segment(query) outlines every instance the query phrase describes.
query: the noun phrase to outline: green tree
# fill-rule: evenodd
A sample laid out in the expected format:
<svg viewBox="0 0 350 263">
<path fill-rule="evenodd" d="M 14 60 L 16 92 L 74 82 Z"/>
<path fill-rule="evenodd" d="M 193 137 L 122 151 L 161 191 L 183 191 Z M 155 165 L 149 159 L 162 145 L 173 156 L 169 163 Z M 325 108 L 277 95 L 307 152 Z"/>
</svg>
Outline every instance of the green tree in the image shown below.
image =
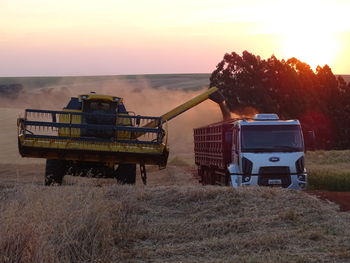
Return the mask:
<svg viewBox="0 0 350 263">
<path fill-rule="evenodd" d="M 340 148 L 350 148 L 350 85 L 341 77 L 336 77 L 329 66 L 318 67 L 314 72 L 309 65 L 295 58 L 291 58 L 286 61 L 277 59 L 274 55 L 265 60 L 245 50 L 241 56 L 234 52 L 230 54 L 225 54 L 223 59 L 217 66 L 210 78 L 210 86 L 216 86 L 221 90 L 231 111 L 240 114 L 245 113 L 245 109 L 253 107 L 258 112 L 276 112 L 283 118 L 297 118 L 301 120 L 304 131 L 312 130 L 316 133 L 318 147 L 328 149 L 333 147 Z"/>
</svg>

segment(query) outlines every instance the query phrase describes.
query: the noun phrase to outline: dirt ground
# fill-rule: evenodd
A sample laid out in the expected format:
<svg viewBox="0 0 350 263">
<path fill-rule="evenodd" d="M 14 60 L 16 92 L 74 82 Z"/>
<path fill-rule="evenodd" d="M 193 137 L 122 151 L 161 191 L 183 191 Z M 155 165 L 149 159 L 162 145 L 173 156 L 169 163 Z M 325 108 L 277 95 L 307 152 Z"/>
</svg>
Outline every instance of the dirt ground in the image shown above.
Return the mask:
<svg viewBox="0 0 350 263">
<path fill-rule="evenodd" d="M 323 200 L 326 200 L 335 203 L 340 206 L 339 207 L 340 211 L 346 212 L 344 211 L 350 211 L 350 192 L 333 192 L 327 191 L 315 190 L 313 191 L 308 191 L 306 192 L 317 197 Z"/>
</svg>

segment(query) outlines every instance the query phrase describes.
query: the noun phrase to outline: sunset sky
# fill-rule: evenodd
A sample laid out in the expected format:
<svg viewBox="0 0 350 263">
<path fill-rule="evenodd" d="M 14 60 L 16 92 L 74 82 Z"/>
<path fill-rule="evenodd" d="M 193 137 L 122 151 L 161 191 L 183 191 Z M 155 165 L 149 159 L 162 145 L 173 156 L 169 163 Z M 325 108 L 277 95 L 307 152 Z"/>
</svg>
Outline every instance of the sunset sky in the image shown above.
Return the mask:
<svg viewBox="0 0 350 263">
<path fill-rule="evenodd" d="M 179 0 L 175 1 L 157 0 L 132 0 L 128 1 L 108 0 L 0 0 L 0 76 L 94 75 L 180 73 L 211 73 L 226 52 L 240 52 L 247 50 L 264 58 L 274 54 L 279 58 L 288 58 L 294 56 L 312 66 L 329 64 L 336 74 L 350 74 L 350 0 L 320 0 L 293 0 L 289 1 L 275 0 Z"/>
</svg>

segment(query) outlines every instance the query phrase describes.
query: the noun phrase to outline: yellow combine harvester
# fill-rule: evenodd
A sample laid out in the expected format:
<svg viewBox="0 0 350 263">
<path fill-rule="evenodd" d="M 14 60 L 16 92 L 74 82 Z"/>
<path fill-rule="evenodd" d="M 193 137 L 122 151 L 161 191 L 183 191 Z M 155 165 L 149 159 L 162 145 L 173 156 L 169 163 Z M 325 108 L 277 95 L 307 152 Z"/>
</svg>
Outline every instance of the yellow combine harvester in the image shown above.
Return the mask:
<svg viewBox="0 0 350 263">
<path fill-rule="evenodd" d="M 166 138 L 166 132 L 163 128 L 164 123 L 209 98 L 219 103 L 223 99 L 214 87 L 163 115 L 159 117 L 140 116 L 126 110 L 122 98 L 104 95 L 100 95 L 93 93 L 72 98 L 66 107 L 61 111 L 26 109 L 24 118 L 18 118 L 18 144 L 21 157 L 46 158 L 45 185 L 61 184 L 65 174 L 77 176 L 115 178 L 121 183 L 134 184 L 136 180 L 136 164 L 140 165 L 141 176 L 145 185 L 147 180 L 145 165 L 158 165 L 161 169 L 166 167 L 169 151 Z"/>
</svg>

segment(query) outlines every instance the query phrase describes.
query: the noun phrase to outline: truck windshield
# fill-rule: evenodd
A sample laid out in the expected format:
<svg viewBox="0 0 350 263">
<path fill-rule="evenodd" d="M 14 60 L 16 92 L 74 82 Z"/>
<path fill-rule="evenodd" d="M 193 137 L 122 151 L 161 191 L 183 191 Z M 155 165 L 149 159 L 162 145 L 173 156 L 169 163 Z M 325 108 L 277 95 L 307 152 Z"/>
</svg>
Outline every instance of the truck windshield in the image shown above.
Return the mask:
<svg viewBox="0 0 350 263">
<path fill-rule="evenodd" d="M 242 152 L 293 152 L 304 151 L 303 143 L 302 134 L 300 126 L 296 125 L 271 125 L 267 126 L 263 125 L 254 125 L 250 126 L 242 126 Z"/>
</svg>

